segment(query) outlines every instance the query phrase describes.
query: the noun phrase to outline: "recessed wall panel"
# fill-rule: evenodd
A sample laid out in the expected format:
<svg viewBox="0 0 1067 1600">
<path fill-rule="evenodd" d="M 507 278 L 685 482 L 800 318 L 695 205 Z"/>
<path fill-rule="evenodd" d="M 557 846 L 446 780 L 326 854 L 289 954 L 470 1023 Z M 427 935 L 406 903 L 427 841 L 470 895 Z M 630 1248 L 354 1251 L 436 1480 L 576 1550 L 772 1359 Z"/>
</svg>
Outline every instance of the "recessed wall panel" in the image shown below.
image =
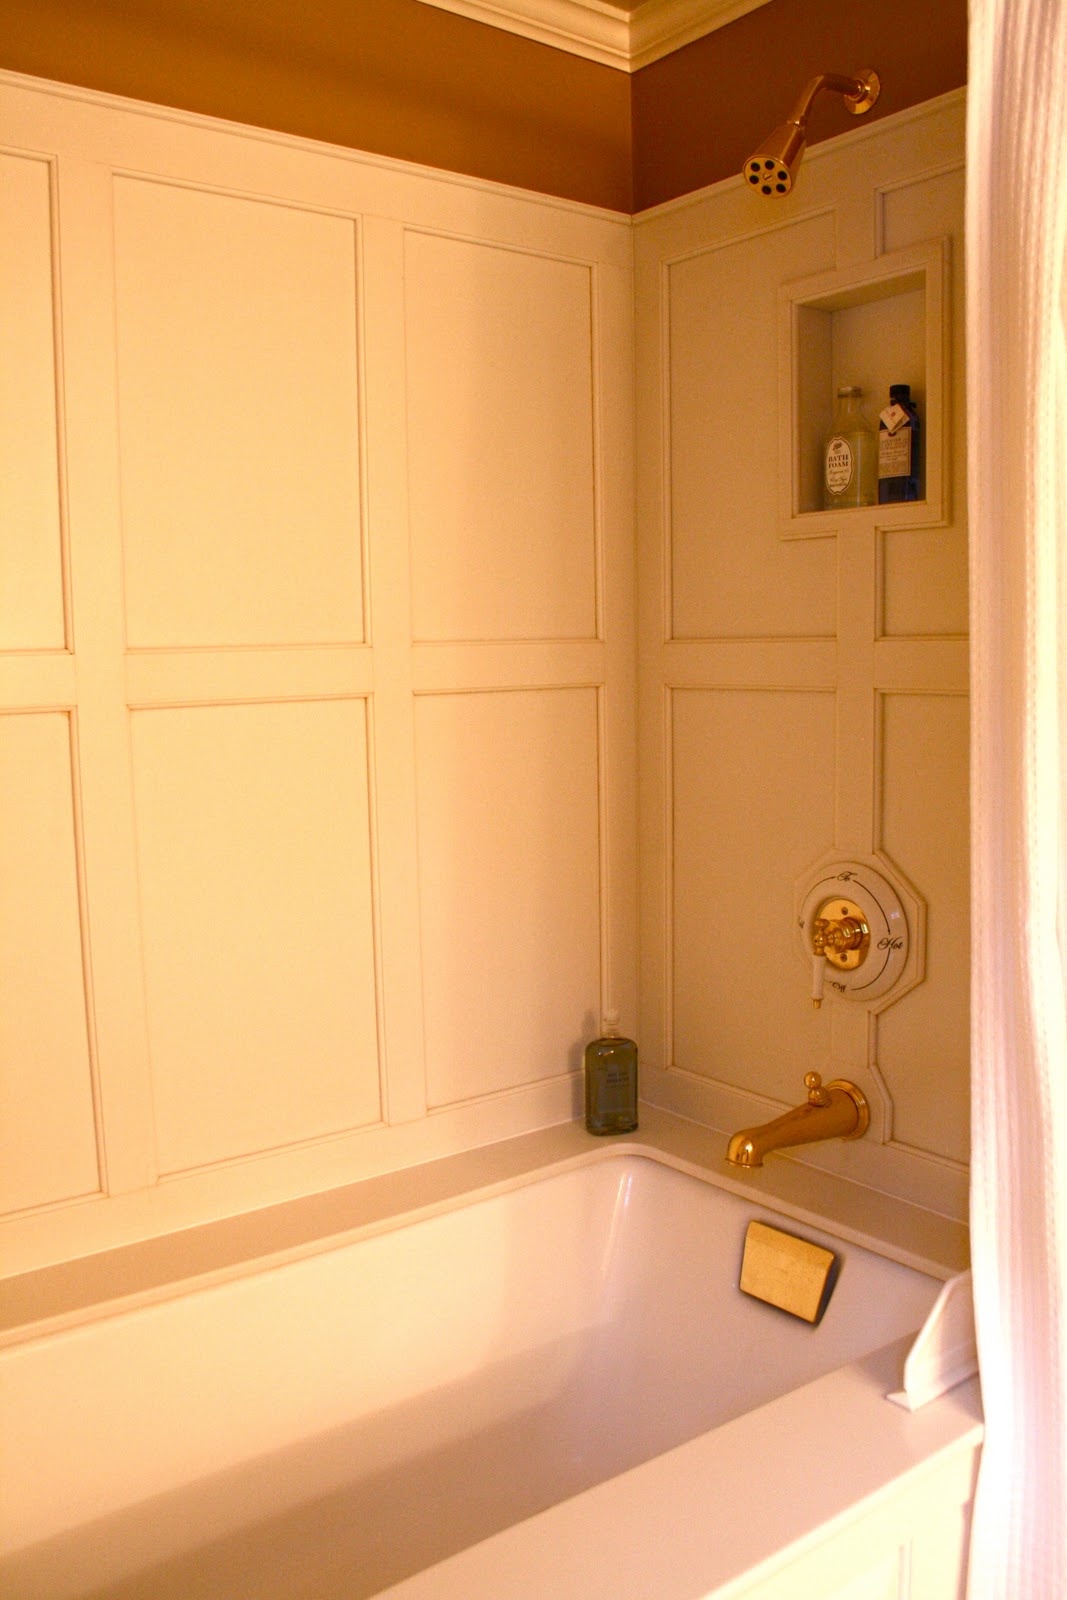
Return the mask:
<svg viewBox="0 0 1067 1600">
<path fill-rule="evenodd" d="M 679 638 L 825 635 L 834 632 L 834 548 L 831 540 L 788 542 L 779 538 L 778 433 L 778 291 L 781 283 L 834 266 L 834 217 L 825 214 L 738 240 L 670 264 L 668 274 L 670 338 L 668 378 L 672 635 Z"/>
<path fill-rule="evenodd" d="M 970 954 L 969 926 L 969 783 L 968 700 L 962 696 L 889 694 L 883 700 L 883 849 L 923 895 L 928 907 L 925 981 L 878 1018 L 878 1061 L 894 1104 L 893 1135 L 901 1143 L 964 1162 L 968 1159 Z"/>
<path fill-rule="evenodd" d="M 50 166 L 42 160 L 0 154 L 0 336 L 0 649 L 61 649 L 64 643 L 60 494 L 56 392 Z"/>
<path fill-rule="evenodd" d="M 764 1095 L 793 1099 L 806 1071 L 823 1067 L 829 1048 L 829 1012 L 813 1013 L 810 997 L 811 974 L 800 955 L 794 927 L 793 888 L 799 874 L 829 848 L 833 838 L 834 697 L 828 693 L 712 689 L 675 691 L 672 697 L 673 862 L 672 902 L 673 1064 L 682 1069 Z"/>
<path fill-rule="evenodd" d="M 128 638 L 133 647 L 347 642 L 362 639 L 359 406 L 356 325 L 356 229 L 351 219 L 172 185 L 122 178 L 115 182 L 115 253 L 122 501 Z"/>
<path fill-rule="evenodd" d="M 953 368 L 946 395 L 949 405 L 951 527 L 891 530 L 883 535 L 883 631 L 889 636 L 965 635 L 968 630 L 968 592 L 966 510 L 966 426 L 964 282 L 964 173 L 962 167 L 894 188 L 882 196 L 883 247 L 889 252 L 931 239 L 946 238 L 952 242 L 949 257 L 948 336 Z"/>
<path fill-rule="evenodd" d="M 599 1027 L 601 969 L 597 697 L 593 688 L 435 695 L 418 698 L 416 711 L 419 851 L 428 1101 L 438 1106 L 560 1075 L 580 1064 L 581 1046 Z"/>
<path fill-rule="evenodd" d="M 591 269 L 581 264 L 410 231 L 404 241 L 410 519 L 413 562 L 413 629 L 420 640 L 493 640 L 593 637 L 596 633 L 596 472 Z"/>
<path fill-rule="evenodd" d="M 0 836 L 0 970 L 4 978 L 0 1005 L 0 1211 L 11 1211 L 96 1192 L 99 1183 L 76 862 L 69 719 L 65 713 L 0 716 L 0 801 L 4 812 Z"/>
<path fill-rule="evenodd" d="M 159 1162 L 163 1172 L 185 1169 L 364 1125 L 380 1118 L 365 707 L 361 701 L 150 709 L 133 714 L 132 734 L 150 1054 Z"/>
</svg>

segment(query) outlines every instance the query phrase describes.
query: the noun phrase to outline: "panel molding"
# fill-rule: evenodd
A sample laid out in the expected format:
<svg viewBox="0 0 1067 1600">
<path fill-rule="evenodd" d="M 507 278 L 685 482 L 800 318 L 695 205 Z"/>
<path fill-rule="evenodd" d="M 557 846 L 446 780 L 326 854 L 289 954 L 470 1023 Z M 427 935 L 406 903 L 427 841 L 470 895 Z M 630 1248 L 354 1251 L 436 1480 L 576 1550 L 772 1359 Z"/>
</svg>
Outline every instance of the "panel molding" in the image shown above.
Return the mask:
<svg viewBox="0 0 1067 1600">
<path fill-rule="evenodd" d="M 101 404 L 100 395 L 114 396 L 116 387 L 110 178 L 105 164 L 92 159 L 83 137 L 75 147 L 59 149 L 63 268 L 61 280 L 71 541 L 70 546 L 80 808 L 97 1048 L 104 1183 L 108 1196 L 149 1188 L 156 1179 L 143 983 L 127 713 L 125 700 L 121 530 L 116 408 Z"/>
<path fill-rule="evenodd" d="M 424 971 L 428 1109 L 440 1110 L 578 1072 L 583 1041 L 598 1030 L 599 1015 L 608 1005 L 624 1005 L 604 988 L 612 977 L 607 952 L 610 860 L 606 850 L 602 774 L 604 713 L 600 686 L 553 685 L 530 689 L 452 690 L 416 696 L 416 734 L 420 875 L 420 921 Z"/>
<path fill-rule="evenodd" d="M 7 162 L 43 169 L 45 217 L 39 218 L 45 236 L 36 241 L 47 253 L 47 271 L 30 289 L 25 276 L 15 278 L 14 260 L 32 263 L 31 240 L 20 233 L 21 212 L 14 196 L 6 195 L 6 231 L 11 255 L 2 263 L 6 294 L 12 293 L 14 315 L 8 319 L 1 372 L 14 372 L 18 358 L 29 353 L 18 338 L 47 337 L 49 349 L 38 348 L 31 353 L 30 368 L 36 367 L 36 384 L 31 384 L 24 373 L 20 393 L 3 397 L 5 440 L 8 427 L 15 431 L 14 456 L 4 459 L 3 488 L 9 493 L 11 483 L 27 492 L 26 476 L 33 472 L 34 449 L 37 445 L 37 502 L 33 510 L 41 514 L 45 480 L 52 492 L 48 497 L 55 519 L 55 547 L 50 554 L 51 575 L 46 579 L 44 551 L 33 561 L 33 546 L 15 552 L 32 575 L 28 594 L 18 595 L 18 565 L 8 568 L 14 594 L 36 610 L 40 634 L 27 633 L 18 638 L 15 616 L 5 650 L 51 651 L 71 648 L 71 605 L 69 559 L 69 524 L 63 382 L 63 355 L 57 178 L 58 162 L 54 154 L 0 145 L 0 169 Z M 4 504 L 4 517 L 13 519 L 8 538 L 15 534 L 14 508 Z M 5 582 L 3 599 L 6 607 L 10 590 Z M 4 618 L 0 615 L 0 637 L 4 632 Z M 47 314 L 42 303 L 47 295 Z"/>
<path fill-rule="evenodd" d="M 161 1175 L 172 1175 L 373 1125 L 381 1119 L 381 1003 L 373 877 L 369 726 L 365 699 L 164 707 L 132 712 L 131 729 L 149 1044 L 155 1111 L 155 1137 Z"/>
<path fill-rule="evenodd" d="M 739 850 L 740 813 L 760 806 L 776 792 L 783 797 L 801 777 L 791 767 L 797 745 L 782 734 L 776 743 L 774 768 L 767 771 L 764 790 L 739 776 L 738 768 L 750 779 L 747 767 L 757 733 L 754 713 L 747 726 L 752 741 L 742 751 L 731 747 L 704 754 L 704 767 L 696 778 L 721 800 L 716 820 L 734 823 L 734 835 L 726 845 L 719 833 L 694 841 L 692 827 L 683 844 L 699 862 L 714 847 L 719 874 L 707 896 L 707 922 L 695 933 L 713 952 L 733 951 L 741 958 L 732 980 L 717 985 L 709 975 L 704 995 L 710 1010 L 736 1011 L 747 1005 L 752 1019 L 754 1003 L 740 998 L 756 976 L 762 981 L 770 961 L 779 975 L 778 993 L 797 992 L 797 962 L 780 972 L 774 957 L 792 957 L 792 871 L 786 868 L 788 894 L 779 897 L 780 918 L 772 916 L 774 885 L 768 885 L 770 904 L 753 897 L 753 881 L 760 877 L 761 864 Z M 663 1048 L 659 1064 L 669 1076 L 678 1070 L 677 1037 L 679 951 L 689 935 L 678 931 L 679 890 L 690 886 L 679 878 L 678 854 L 682 848 L 680 802 L 682 754 L 697 755 L 694 747 L 683 753 L 678 738 L 679 711 L 683 704 L 700 699 L 717 701 L 721 709 L 743 698 L 756 702 L 764 695 L 815 703 L 836 694 L 833 685 L 776 684 L 712 685 L 667 685 L 664 785 L 665 814 L 669 831 L 663 908 L 664 934 Z M 836 708 L 831 703 L 827 717 L 831 727 Z M 821 771 L 832 751 L 822 752 Z M 709 1076 L 715 1077 L 715 1065 L 708 1061 Z M 725 782 L 715 782 L 718 774 L 728 775 Z M 825 1026 L 816 1037 L 825 1040 Z"/>
<path fill-rule="evenodd" d="M 298 647 L 139 651 L 126 654 L 126 700 L 131 709 L 204 704 L 274 702 L 290 699 L 314 700 L 359 697 L 374 691 L 374 659 L 370 646 L 339 646 Z"/>
<path fill-rule="evenodd" d="M 127 642 L 135 647 L 318 644 L 358 644 L 365 637 L 365 529 L 359 343 L 359 217 L 199 183 L 176 183 L 113 171 L 116 342 Z M 168 260 L 166 276 L 151 270 L 160 254 Z"/>
<path fill-rule="evenodd" d="M 581 1085 L 570 1063 L 544 1081 L 429 1111 L 426 1094 L 415 806 L 414 715 L 419 692 L 505 688 L 588 691 L 602 708 L 589 732 L 601 857 L 599 910 L 623 1007 L 635 1011 L 634 762 L 630 416 L 631 225 L 628 218 L 580 204 L 114 97 L 0 72 L 0 102 L 8 145 L 53 164 L 63 270 L 57 287 L 67 412 L 72 630 L 68 648 L 0 654 L 0 707 L 15 714 L 53 708 L 77 717 L 81 821 L 97 1035 L 105 1192 L 0 1222 L 7 1263 L 70 1259 L 104 1247 L 434 1158 L 575 1117 Z M 115 182 L 151 184 L 151 193 L 299 212 L 301 222 L 335 218 L 353 226 L 364 643 L 317 644 L 305 631 L 290 643 L 156 646 L 125 636 L 122 575 L 124 547 L 115 419 L 116 366 L 112 214 Z M 380 1121 L 312 1136 L 290 1147 L 248 1150 L 195 1169 L 159 1173 L 148 1040 L 130 753 L 130 717 L 195 714 L 199 709 L 322 706 L 354 699 L 366 705 L 370 869 L 375 926 Z M 590 456 L 596 458 L 593 639 L 413 646 L 405 408 L 404 233 L 473 240 L 518 258 L 582 272 L 582 343 L 590 376 Z"/>
<path fill-rule="evenodd" d="M 832 258 L 837 216 L 826 202 L 760 223 L 752 218 L 753 197 L 742 190 L 721 197 L 727 210 L 748 201 L 737 228 L 715 237 L 675 227 L 651 260 L 643 260 L 645 229 L 635 231 L 642 294 L 657 295 L 647 309 L 649 333 L 647 384 L 656 397 L 656 452 L 655 519 L 662 529 L 660 582 L 664 593 L 663 636 L 677 642 L 726 638 L 735 614 L 739 638 L 763 633 L 758 610 L 770 594 L 777 602 L 778 614 L 761 619 L 778 636 L 808 636 L 820 589 L 815 561 L 829 562 L 814 546 L 789 557 L 792 584 L 781 578 L 782 559 L 771 544 L 770 525 L 777 514 L 777 495 L 764 486 L 775 486 L 775 406 L 765 401 L 759 416 L 750 416 L 743 440 L 734 421 L 730 451 L 714 441 L 757 386 L 780 381 L 780 340 L 775 317 L 754 313 L 755 296 L 780 290 L 781 275 L 796 271 L 802 260 L 815 267 Z M 724 381 L 725 362 L 746 363 L 745 377 L 732 387 Z M 702 362 L 698 353 L 716 343 L 716 361 Z M 658 350 L 658 370 L 652 370 L 652 325 Z M 729 605 L 716 597 L 721 586 L 728 585 Z M 830 617 L 821 615 L 819 632 L 830 632 Z M 760 493 L 766 503 L 755 517 L 752 506 Z M 802 597 L 787 603 L 792 585 Z M 715 274 L 714 287 L 700 281 Z"/>
<path fill-rule="evenodd" d="M 432 644 L 417 643 L 412 646 L 412 690 L 417 695 L 463 690 L 511 689 L 597 686 L 604 682 L 608 668 L 606 645 L 598 641 L 533 641 Z"/>
<path fill-rule="evenodd" d="M 404 234 L 404 265 L 409 518 L 412 549 L 412 635 L 416 645 L 593 640 L 602 637 L 602 468 L 598 421 L 601 413 L 597 265 L 567 252 L 533 250 L 449 230 L 408 227 Z"/>
<path fill-rule="evenodd" d="M 97 1047 L 88 931 L 75 712 L 69 707 L 0 713 L 0 756 L 7 828 L 2 836 L 4 866 L 0 886 L 0 938 L 9 993 L 2 1012 L 3 1059 L 3 1133 L 6 1157 L 0 1179 L 4 1194 L 3 1215 L 11 1219 L 91 1199 L 102 1192 L 103 1156 Z M 46 1091 L 57 1103 L 41 1100 Z"/>
<path fill-rule="evenodd" d="M 888 1142 L 902 1153 L 938 1159 L 933 1140 L 954 1141 L 957 1152 L 966 1150 L 970 1102 L 968 1081 L 970 1004 L 968 983 L 970 935 L 968 908 L 969 856 L 957 847 L 967 841 L 969 788 L 966 748 L 969 725 L 967 683 L 960 686 L 923 684 L 915 688 L 879 687 L 876 693 L 876 737 L 878 765 L 882 778 L 876 827 L 881 848 L 906 861 L 911 873 L 920 875 L 938 911 L 926 935 L 927 978 L 904 1001 L 914 1019 L 907 1030 L 903 1017 L 890 1010 L 873 1019 L 878 1050 L 899 1086 L 898 1102 Z M 918 729 L 905 750 L 891 737 L 893 720 L 902 716 Z M 927 1069 L 927 1052 L 952 1076 L 942 1083 Z M 910 753 L 917 748 L 928 754 L 918 771 Z"/>
<path fill-rule="evenodd" d="M 764 639 L 670 640 L 662 647 L 660 663 L 664 679 L 672 688 L 773 689 L 834 688 L 837 680 L 838 645 L 836 638 L 804 640 L 769 638 Z"/>
<path fill-rule="evenodd" d="M 946 365 L 959 337 L 960 297 L 946 267 L 959 250 L 953 192 L 895 202 L 889 229 L 886 197 L 960 166 L 964 102 L 962 94 L 948 96 L 808 152 L 803 194 L 780 203 L 772 219 L 734 179 L 635 218 L 641 610 L 640 658 L 643 1035 L 650 1059 L 642 1091 L 654 1103 L 714 1128 L 731 1129 L 773 1117 L 802 1098 L 802 1073 L 810 1065 L 857 1077 L 875 1108 L 872 1136 L 858 1144 L 804 1147 L 787 1158 L 829 1170 L 951 1216 L 966 1215 L 966 1169 L 958 1163 L 958 1051 L 944 1067 L 954 1122 L 943 1139 L 913 1075 L 935 1073 L 945 1050 L 924 1065 L 920 1012 L 938 982 L 955 1018 L 959 983 L 967 980 L 944 936 L 945 920 L 967 916 L 953 889 L 957 870 L 916 864 L 937 848 L 937 796 L 904 807 L 906 844 L 883 832 L 882 707 L 889 695 L 965 695 L 969 652 L 965 637 L 936 629 L 937 617 L 956 618 L 957 604 L 907 604 L 907 583 L 960 583 L 959 527 L 932 527 L 930 507 L 874 508 L 834 519 L 815 513 L 810 526 L 833 556 L 834 633 L 821 638 L 780 639 L 773 593 L 743 606 L 747 638 L 712 637 L 696 598 L 673 592 L 676 583 L 702 573 L 737 586 L 738 564 L 749 560 L 745 543 L 779 527 L 778 503 L 746 515 L 740 493 L 715 500 L 726 461 L 702 464 L 699 431 L 716 405 L 754 381 L 741 357 L 715 387 L 685 366 L 684 411 L 676 410 L 671 363 L 711 326 L 699 296 L 721 289 L 727 268 L 702 269 L 730 245 L 780 236 L 782 227 L 833 214 L 834 255 L 823 274 L 804 274 L 805 260 L 781 261 L 780 284 L 766 297 L 766 317 L 776 323 L 779 302 L 817 293 L 845 296 L 882 274 L 922 273 L 936 318 L 926 355 L 944 422 L 933 450 L 947 449 L 941 518 L 963 515 L 961 436 L 947 405 L 958 375 Z M 827 837 L 811 839 L 808 862 L 830 847 L 848 859 L 899 845 L 905 874 L 951 885 L 933 896 L 930 924 L 939 943 L 924 986 L 878 1015 L 835 1002 L 825 1040 L 798 1010 L 795 1042 L 778 1060 L 746 1048 L 738 1029 L 742 1003 L 705 973 L 706 1005 L 726 1010 L 707 1038 L 733 1041 L 736 1060 L 675 1059 L 671 968 L 679 933 L 672 920 L 673 885 L 681 846 L 672 781 L 673 713 L 679 690 L 824 690 L 836 696 L 835 754 L 826 763 Z M 679 509 L 692 543 L 718 541 L 678 577 Z M 683 424 L 686 450 L 697 451 L 679 503 L 671 480 Z M 710 918 L 725 918 L 727 939 L 738 914 L 715 890 L 707 892 Z M 894 634 L 886 633 L 889 536 L 900 534 L 893 551 Z M 710 841 L 702 870 L 718 885 L 726 849 Z M 792 555 L 770 565 L 768 587 L 796 581 Z M 726 749 L 717 754 L 724 788 L 746 770 Z M 914 751 L 916 783 L 925 764 L 936 768 L 935 751 Z M 932 629 L 914 636 L 899 631 L 913 616 Z M 898 781 L 907 785 L 912 768 L 896 754 Z M 795 1063 L 798 1092 L 789 1100 L 786 1073 Z M 778 546 L 801 559 L 802 542 L 791 540 Z M 691 262 L 701 268 L 693 278 L 677 276 Z M 776 348 L 773 389 L 783 370 Z M 792 981 L 795 951 L 781 981 Z M 761 431 L 755 460 L 767 455 Z M 717 635 L 724 621 L 712 610 Z"/>
<path fill-rule="evenodd" d="M 16 712 L 21 710 L 60 709 L 72 707 L 77 702 L 77 673 L 73 655 L 62 651 L 46 652 L 0 652 L 0 712 Z"/>
<path fill-rule="evenodd" d="M 970 675 L 968 642 L 964 639 L 926 637 L 911 639 L 887 638 L 883 637 L 875 640 L 873 652 L 873 677 L 878 687 L 885 691 L 967 693 Z"/>
</svg>

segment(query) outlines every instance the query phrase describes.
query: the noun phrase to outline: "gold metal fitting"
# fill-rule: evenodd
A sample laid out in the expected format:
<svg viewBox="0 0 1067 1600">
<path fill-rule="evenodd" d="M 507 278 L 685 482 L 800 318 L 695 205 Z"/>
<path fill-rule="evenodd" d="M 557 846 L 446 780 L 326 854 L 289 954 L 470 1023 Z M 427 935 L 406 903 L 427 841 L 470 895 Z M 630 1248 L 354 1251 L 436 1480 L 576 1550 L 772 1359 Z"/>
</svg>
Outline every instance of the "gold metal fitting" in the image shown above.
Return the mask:
<svg viewBox="0 0 1067 1600">
<path fill-rule="evenodd" d="M 854 902 L 845 898 L 834 897 L 819 908 L 813 923 L 812 940 L 813 951 L 817 955 L 824 955 L 829 962 L 841 970 L 853 970 L 864 963 L 870 946 L 870 930 L 862 909 Z"/>
<path fill-rule="evenodd" d="M 846 107 L 853 115 L 861 115 L 870 110 L 880 95 L 880 78 L 876 71 L 870 69 L 857 74 L 855 91 L 844 95 Z"/>
<path fill-rule="evenodd" d="M 738 1132 L 730 1140 L 726 1157 L 731 1163 L 745 1167 L 761 1167 L 765 1155 L 777 1149 L 834 1138 L 857 1139 L 866 1133 L 870 1124 L 869 1106 L 861 1090 L 850 1081 L 837 1079 L 823 1086 L 820 1073 L 810 1072 L 803 1078 L 808 1094 L 805 1102 L 768 1123 Z"/>
<path fill-rule="evenodd" d="M 814 918 L 812 925 L 812 949 L 814 958 L 812 999 L 813 1007 L 818 1010 L 822 1005 L 825 963 L 829 962 L 841 971 L 851 971 L 863 964 L 867 957 L 871 940 L 870 930 L 862 908 L 848 898 L 836 897 L 822 904 Z"/>
</svg>

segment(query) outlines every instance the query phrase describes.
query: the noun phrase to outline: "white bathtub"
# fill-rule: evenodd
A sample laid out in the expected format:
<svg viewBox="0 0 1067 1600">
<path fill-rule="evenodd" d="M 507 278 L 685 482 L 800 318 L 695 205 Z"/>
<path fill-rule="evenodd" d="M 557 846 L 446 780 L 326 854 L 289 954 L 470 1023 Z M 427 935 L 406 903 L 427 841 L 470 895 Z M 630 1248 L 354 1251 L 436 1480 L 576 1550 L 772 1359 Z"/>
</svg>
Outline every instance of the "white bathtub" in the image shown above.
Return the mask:
<svg viewBox="0 0 1067 1600">
<path fill-rule="evenodd" d="M 634 1469 L 694 1441 L 737 1449 L 737 1419 L 760 1409 L 763 1429 L 782 1396 L 817 1393 L 823 1374 L 864 1373 L 861 1359 L 918 1328 L 941 1286 L 938 1279 L 785 1219 L 644 1154 L 593 1150 L 587 1164 L 281 1264 L 30 1340 L 3 1352 L 3 1449 L 13 1468 L 5 1499 L 0 1590 L 6 1598 L 190 1600 L 315 1596 L 315 1600 L 362 1600 L 397 1584 L 404 1594 L 491 1596 L 528 1592 L 463 1569 L 462 1551 L 504 1551 L 517 1524 L 552 1537 L 552 1508 L 567 1502 L 611 1523 L 611 1485 L 642 1483 Z M 744 1229 L 755 1215 L 837 1250 L 842 1269 L 823 1321 L 815 1328 L 742 1295 L 737 1287 Z M 707 1536 L 721 1539 L 731 1512 L 720 1504 Z"/>
</svg>

